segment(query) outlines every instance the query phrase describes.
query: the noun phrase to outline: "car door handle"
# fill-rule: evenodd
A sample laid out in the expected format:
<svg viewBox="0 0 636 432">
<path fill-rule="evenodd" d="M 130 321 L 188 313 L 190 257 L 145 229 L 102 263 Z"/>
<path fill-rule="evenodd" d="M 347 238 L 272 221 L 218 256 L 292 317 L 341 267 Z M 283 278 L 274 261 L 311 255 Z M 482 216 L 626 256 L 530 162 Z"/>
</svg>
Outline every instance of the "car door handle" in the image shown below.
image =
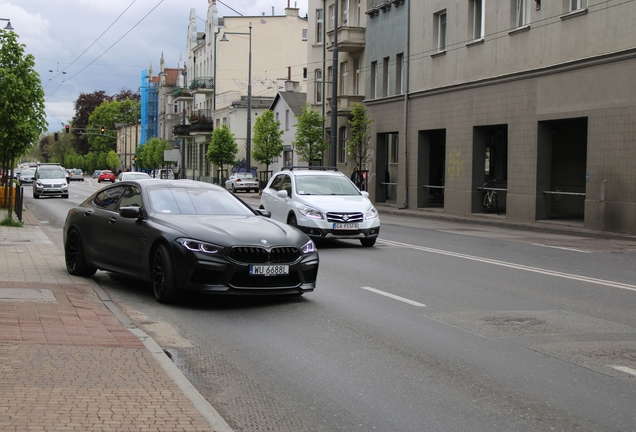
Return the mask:
<svg viewBox="0 0 636 432">
<path fill-rule="evenodd" d="M 94 213 L 90 210 L 88 212 L 87 210 L 84 214 L 84 216 L 90 216 Z"/>
<path fill-rule="evenodd" d="M 109 223 L 112 224 L 117 222 L 117 218 L 113 216 L 113 218 L 112 216 L 109 220 Z"/>
</svg>

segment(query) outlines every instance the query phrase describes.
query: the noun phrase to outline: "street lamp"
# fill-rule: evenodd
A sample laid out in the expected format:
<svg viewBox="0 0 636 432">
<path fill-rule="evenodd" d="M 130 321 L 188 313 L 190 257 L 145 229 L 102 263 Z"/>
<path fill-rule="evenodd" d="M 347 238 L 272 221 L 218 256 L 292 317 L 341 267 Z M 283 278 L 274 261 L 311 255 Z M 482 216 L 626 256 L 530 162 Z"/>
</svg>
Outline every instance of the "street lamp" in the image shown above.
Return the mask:
<svg viewBox="0 0 636 432">
<path fill-rule="evenodd" d="M 10 19 L 2 18 L 0 18 L 0 20 L 7 21 L 8 21 L 8 23 L 4 29 L 6 30 L 13 31 L 14 29 L 11 25 Z"/>
<path fill-rule="evenodd" d="M 252 71 L 252 25 L 250 21 L 249 26 L 249 32 L 224 32 L 221 42 L 229 42 L 226 36 L 227 34 L 244 35 L 249 35 L 249 55 L 248 78 L 248 96 L 247 119 L 246 151 L 247 152 L 246 159 L 247 172 L 251 173 L 251 125 L 252 93 L 252 77 L 251 79 Z"/>
</svg>

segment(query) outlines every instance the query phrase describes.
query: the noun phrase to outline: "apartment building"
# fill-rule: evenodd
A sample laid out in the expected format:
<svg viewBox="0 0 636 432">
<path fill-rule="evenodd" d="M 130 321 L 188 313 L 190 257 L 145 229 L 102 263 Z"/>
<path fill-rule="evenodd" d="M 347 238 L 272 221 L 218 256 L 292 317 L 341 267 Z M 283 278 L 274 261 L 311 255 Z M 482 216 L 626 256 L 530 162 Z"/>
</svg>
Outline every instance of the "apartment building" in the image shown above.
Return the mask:
<svg viewBox="0 0 636 432">
<path fill-rule="evenodd" d="M 324 158 L 324 164 L 332 166 L 336 166 L 342 171 L 350 174 L 354 169 L 346 154 L 346 148 L 350 132 L 348 121 L 351 115 L 351 110 L 354 103 L 362 103 L 365 98 L 365 50 L 368 45 L 366 39 L 366 24 L 367 18 L 365 14 L 366 0 L 308 0 L 308 15 L 309 19 L 308 36 L 310 43 L 307 60 L 310 79 L 307 90 L 307 101 L 317 111 L 326 118 L 325 125 L 325 137 L 332 142 L 332 149 Z M 332 138 L 332 118 L 335 114 L 337 127 Z M 337 92 L 335 100 L 333 95 L 334 85 Z M 338 60 L 334 63 L 334 49 Z"/>
<path fill-rule="evenodd" d="M 280 16 L 273 9 L 258 16 L 218 16 L 216 0 L 210 0 L 204 28 L 199 30 L 196 11 L 191 9 L 187 43 L 187 64 L 184 87 L 175 87 L 175 100 L 181 109 L 186 112 L 185 121 L 174 127 L 175 136 L 185 140 L 185 163 L 188 178 L 217 182 L 220 174 L 205 158 L 213 129 L 227 123 L 235 135 L 239 149 L 238 160 L 246 160 L 248 140 L 247 124 L 248 96 L 252 99 L 250 115 L 252 128 L 258 115 L 270 106 L 278 91 L 284 90 L 285 81 L 291 79 L 298 82 L 302 92 L 306 88 L 307 72 L 306 66 L 307 52 L 307 19 L 298 16 L 299 9 L 288 6 Z M 252 160 L 252 171 L 264 169 Z"/>
<path fill-rule="evenodd" d="M 374 201 L 463 215 L 482 212 L 482 185 L 498 190 L 501 217 L 517 222 L 562 221 L 595 229 L 636 234 L 636 86 L 633 79 L 636 62 L 636 3 L 601 0 L 559 0 L 550 2 L 535 0 L 426 0 L 365 0 L 366 32 L 365 64 L 366 86 L 365 102 L 373 122 L 374 155 L 369 190 Z"/>
</svg>

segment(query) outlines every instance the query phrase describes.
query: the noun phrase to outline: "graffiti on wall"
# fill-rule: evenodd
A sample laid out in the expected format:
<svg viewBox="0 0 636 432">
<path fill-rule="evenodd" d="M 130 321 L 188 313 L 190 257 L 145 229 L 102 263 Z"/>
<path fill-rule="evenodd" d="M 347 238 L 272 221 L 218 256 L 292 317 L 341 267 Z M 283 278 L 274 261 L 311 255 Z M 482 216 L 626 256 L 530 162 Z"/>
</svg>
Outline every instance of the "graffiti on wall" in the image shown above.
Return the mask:
<svg viewBox="0 0 636 432">
<path fill-rule="evenodd" d="M 448 171 L 450 181 L 458 181 L 464 178 L 464 164 L 460 150 L 456 152 L 450 152 L 449 158 L 449 162 Z"/>
<path fill-rule="evenodd" d="M 253 88 L 259 87 L 270 90 L 273 89 L 280 90 L 285 88 L 282 82 L 277 81 L 279 80 L 268 79 L 264 79 L 257 76 L 252 78 L 252 84 Z M 233 78 L 234 83 L 236 87 L 242 90 L 247 89 L 248 83 L 247 81 Z"/>
</svg>

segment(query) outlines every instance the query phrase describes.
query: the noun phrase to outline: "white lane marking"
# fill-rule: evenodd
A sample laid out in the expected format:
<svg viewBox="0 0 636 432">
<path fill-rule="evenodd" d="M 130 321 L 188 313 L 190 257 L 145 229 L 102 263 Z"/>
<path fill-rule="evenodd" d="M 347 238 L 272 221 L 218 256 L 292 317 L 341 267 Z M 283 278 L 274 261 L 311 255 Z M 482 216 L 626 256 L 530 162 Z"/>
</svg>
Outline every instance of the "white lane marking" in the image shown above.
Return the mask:
<svg viewBox="0 0 636 432">
<path fill-rule="evenodd" d="M 609 367 L 622 372 L 636 376 L 636 370 L 628 367 L 620 366 L 609 365 Z"/>
<path fill-rule="evenodd" d="M 370 287 L 361 287 L 362 289 L 394 299 L 405 303 L 420 307 L 426 307 L 426 305 L 406 298 L 402 297 L 383 291 Z"/>
<path fill-rule="evenodd" d="M 552 248 L 556 249 L 565 250 L 583 253 L 592 253 L 589 251 L 581 250 L 572 248 L 568 248 L 564 247 L 553 246 L 541 244 L 531 243 L 532 245 L 541 247 Z"/>
<path fill-rule="evenodd" d="M 606 280 L 582 276 L 528 266 L 491 259 L 458 253 L 418 246 L 382 239 L 378 239 L 379 242 L 389 245 L 423 251 L 443 255 L 470 260 L 521 270 L 574 280 L 627 290 L 636 292 L 636 285 L 634 285 Z"/>
</svg>

